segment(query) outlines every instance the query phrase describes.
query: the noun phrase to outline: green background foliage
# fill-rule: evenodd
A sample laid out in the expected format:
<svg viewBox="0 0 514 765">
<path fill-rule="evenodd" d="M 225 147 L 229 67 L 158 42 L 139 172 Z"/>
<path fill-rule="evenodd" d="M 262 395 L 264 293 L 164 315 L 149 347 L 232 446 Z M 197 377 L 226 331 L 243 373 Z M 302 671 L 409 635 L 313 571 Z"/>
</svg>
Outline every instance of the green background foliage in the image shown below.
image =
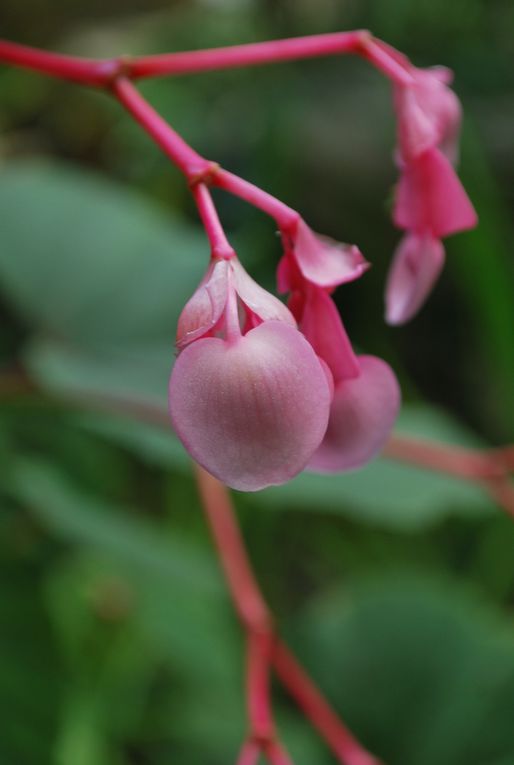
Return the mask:
<svg viewBox="0 0 514 765">
<path fill-rule="evenodd" d="M 244 731 L 243 645 L 199 507 L 189 460 L 166 424 L 166 395 L 177 315 L 204 270 L 208 249 L 188 192 L 179 174 L 120 109 L 102 94 L 5 67 L 0 69 L 0 764 L 5 765 L 219 765 L 232 761 Z M 448 267 L 424 311 L 406 328 L 389 329 L 382 320 L 383 279 L 398 235 L 389 222 L 394 126 L 388 85 L 362 61 L 335 58 L 144 83 L 144 94 L 200 152 L 253 181 L 301 211 L 313 228 L 341 240 L 357 242 L 374 266 L 362 280 L 341 289 L 336 299 L 356 347 L 385 357 L 398 372 L 405 400 L 398 431 L 474 448 L 512 441 L 514 420 L 513 181 L 514 8 L 499 0 L 426 1 L 228 0 L 127 2 L 7 0 L 0 10 L 1 35 L 24 42 L 86 55 L 157 52 L 363 27 L 401 48 L 419 65 L 451 65 L 465 110 L 462 175 L 480 216 L 479 229 L 448 241 Z M 477 487 L 380 458 L 361 472 L 331 477 L 303 474 L 285 486 L 234 498 L 259 579 L 285 636 L 356 733 L 390 765 L 512 765 L 514 761 L 514 526 Z M 250 273 L 271 289 L 280 246 L 269 219 L 219 191 L 215 198 L 231 238 Z M 328 765 L 332 759 L 278 687 L 275 694 L 280 729 L 298 765 Z"/>
</svg>

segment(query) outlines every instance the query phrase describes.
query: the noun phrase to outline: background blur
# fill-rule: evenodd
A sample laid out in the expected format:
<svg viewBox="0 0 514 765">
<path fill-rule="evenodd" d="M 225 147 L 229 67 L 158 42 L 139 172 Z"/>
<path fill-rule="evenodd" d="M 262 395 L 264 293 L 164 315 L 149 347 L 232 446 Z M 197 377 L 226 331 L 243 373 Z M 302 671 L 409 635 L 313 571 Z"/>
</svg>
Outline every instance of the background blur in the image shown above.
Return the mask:
<svg viewBox="0 0 514 765">
<path fill-rule="evenodd" d="M 164 410 L 176 319 L 202 272 L 209 252 L 183 179 L 134 123 L 103 94 L 2 66 L 0 84 L 0 762 L 5 765 L 219 765 L 232 762 L 244 731 L 242 639 L 218 571 L 185 454 L 169 432 L 140 421 L 147 404 Z M 158 52 L 364 27 L 406 52 L 417 65 L 446 64 L 453 68 L 465 113 L 461 175 L 480 216 L 479 230 L 448 240 L 448 267 L 424 311 L 406 328 L 390 329 L 382 322 L 384 276 L 399 234 L 390 223 L 394 130 L 389 85 L 363 61 L 335 58 L 144 83 L 143 92 L 196 149 L 297 207 L 316 230 L 359 245 L 374 267 L 363 279 L 338 291 L 339 306 L 356 347 L 387 358 L 399 375 L 406 400 L 398 431 L 473 446 L 504 443 L 514 437 L 514 303 L 512 250 L 514 193 L 514 5 L 508 0 L 193 0 L 175 2 L 123 0 L 3 0 L 0 10 L 1 36 L 30 44 L 92 56 Z M 349 724 L 389 765 L 514 765 L 514 527 L 478 488 L 380 459 L 360 473 L 333 477 L 301 476 L 287 486 L 235 499 L 259 577 L 284 633 Z M 232 240 L 250 273 L 271 288 L 280 245 L 268 218 L 220 192 L 216 199 Z M 332 758 L 277 688 L 279 725 L 298 765 L 330 765 Z"/>
</svg>

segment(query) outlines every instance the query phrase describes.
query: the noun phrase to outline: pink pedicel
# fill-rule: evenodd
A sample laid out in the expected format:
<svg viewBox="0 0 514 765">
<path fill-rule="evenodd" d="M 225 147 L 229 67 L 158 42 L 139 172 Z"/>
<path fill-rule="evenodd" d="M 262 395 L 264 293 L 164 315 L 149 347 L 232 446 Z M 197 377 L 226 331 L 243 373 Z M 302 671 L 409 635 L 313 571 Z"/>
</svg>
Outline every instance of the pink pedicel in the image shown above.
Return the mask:
<svg viewBox="0 0 514 765">
<path fill-rule="evenodd" d="M 296 322 L 286 307 L 252 280 L 236 259 L 211 264 L 206 279 L 186 306 L 179 324 L 179 347 L 183 348 L 174 364 L 169 387 L 169 403 L 172 422 L 178 435 L 193 458 L 209 472 L 232 488 L 251 491 L 286 482 L 304 468 L 322 439 L 327 428 L 331 391 L 325 368 L 306 339 L 296 328 Z M 225 295 L 220 298 L 222 281 Z M 244 325 L 252 327 L 245 332 Z"/>
<path fill-rule="evenodd" d="M 401 241 L 394 255 L 392 264 L 389 271 L 386 287 L 386 319 L 389 324 L 394 325 L 402 324 L 412 318 L 423 304 L 440 274 L 444 265 L 445 255 L 442 242 L 429 234 L 422 235 L 412 234 L 407 234 Z"/>
<path fill-rule="evenodd" d="M 454 169 L 458 156 L 458 143 L 461 119 L 461 108 L 458 99 L 448 86 L 452 79 L 451 71 L 445 68 L 418 69 L 409 65 L 412 81 L 409 85 L 394 84 L 394 100 L 398 123 L 398 144 L 396 156 L 401 175 L 396 189 L 393 217 L 394 224 L 408 233 L 396 251 L 386 285 L 386 321 L 391 324 L 401 324 L 412 318 L 425 302 L 442 269 L 444 258 L 443 245 L 439 240 L 452 234 L 473 228 L 477 223 L 477 215 Z"/>
</svg>

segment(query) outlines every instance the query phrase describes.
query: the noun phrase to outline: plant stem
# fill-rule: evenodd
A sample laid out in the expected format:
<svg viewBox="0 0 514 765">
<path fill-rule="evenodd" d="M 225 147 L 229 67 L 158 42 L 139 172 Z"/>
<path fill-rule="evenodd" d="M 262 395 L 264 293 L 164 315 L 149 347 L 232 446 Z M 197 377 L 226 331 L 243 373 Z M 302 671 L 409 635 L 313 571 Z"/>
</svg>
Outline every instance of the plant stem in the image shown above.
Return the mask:
<svg viewBox="0 0 514 765">
<path fill-rule="evenodd" d="M 371 62 L 388 77 L 401 84 L 408 84 L 412 81 L 410 75 L 404 66 L 386 52 L 373 46 L 373 36 L 366 29 L 347 32 L 331 33 L 202 50 L 162 54 L 135 59 L 130 62 L 130 77 L 135 78 L 189 74 L 193 73 L 266 64 L 342 54 L 359 54 Z"/>
<path fill-rule="evenodd" d="M 126 77 L 119 77 L 113 82 L 112 87 L 113 92 L 119 101 L 159 146 L 163 151 L 182 172 L 190 183 L 199 182 L 204 174 L 208 174 L 212 171 L 213 163 L 205 159 L 186 143 L 182 138 L 144 98 Z"/>
<path fill-rule="evenodd" d="M 230 259 L 236 255 L 228 241 L 220 221 L 209 190 L 205 183 L 198 183 L 193 186 L 192 192 L 196 202 L 204 228 L 210 243 L 212 257 L 217 258 Z"/>
<path fill-rule="evenodd" d="M 91 86 L 102 87 L 110 83 L 123 66 L 123 61 L 114 59 L 102 60 L 90 59 L 50 52 L 0 39 L 0 61 L 6 63 L 56 77 Z"/>
<path fill-rule="evenodd" d="M 253 184 L 219 167 L 211 176 L 211 181 L 214 186 L 225 190 L 246 201 L 266 213 L 276 221 L 279 228 L 286 229 L 295 224 L 300 218 L 299 213 L 274 197 Z"/>
<path fill-rule="evenodd" d="M 260 744 L 261 750 L 274 765 L 290 765 L 289 757 L 276 738 L 270 709 L 269 668 L 273 664 L 280 680 L 325 740 L 340 762 L 346 765 L 379 765 L 379 761 L 366 751 L 346 728 L 289 651 L 275 636 L 271 615 L 257 584 L 236 519 L 228 489 L 197 465 L 196 474 L 201 500 L 214 538 L 219 558 L 227 580 L 235 608 L 247 632 L 247 700 L 251 731 L 248 741 L 253 740 Z M 245 762 L 242 756 L 250 758 L 253 750 L 243 747 L 238 765 Z"/>
</svg>

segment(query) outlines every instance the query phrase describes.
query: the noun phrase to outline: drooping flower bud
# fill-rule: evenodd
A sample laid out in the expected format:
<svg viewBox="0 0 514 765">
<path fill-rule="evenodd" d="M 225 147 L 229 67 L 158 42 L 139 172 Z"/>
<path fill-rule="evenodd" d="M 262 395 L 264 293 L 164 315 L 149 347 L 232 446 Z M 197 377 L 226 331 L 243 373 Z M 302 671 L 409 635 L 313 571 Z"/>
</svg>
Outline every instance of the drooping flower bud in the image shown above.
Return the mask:
<svg viewBox="0 0 514 765">
<path fill-rule="evenodd" d="M 192 457 L 209 472 L 233 488 L 250 491 L 285 482 L 303 469 L 322 439 L 327 427 L 331 392 L 325 369 L 308 342 L 296 328 L 296 322 L 286 306 L 255 283 L 236 259 L 211 265 L 205 280 L 185 308 L 179 324 L 178 346 L 183 348 L 175 363 L 170 380 L 169 395 L 170 414 L 175 430 Z"/>
<path fill-rule="evenodd" d="M 291 301 L 302 331 L 318 355 L 325 361 L 333 376 L 334 388 L 327 431 L 321 443 L 309 462 L 309 469 L 319 472 L 339 472 L 361 467 L 372 459 L 381 449 L 389 436 L 397 416 L 400 404 L 400 389 L 394 373 L 384 361 L 372 356 L 356 356 L 335 305 L 324 289 L 305 284 L 302 298 Z"/>
</svg>

